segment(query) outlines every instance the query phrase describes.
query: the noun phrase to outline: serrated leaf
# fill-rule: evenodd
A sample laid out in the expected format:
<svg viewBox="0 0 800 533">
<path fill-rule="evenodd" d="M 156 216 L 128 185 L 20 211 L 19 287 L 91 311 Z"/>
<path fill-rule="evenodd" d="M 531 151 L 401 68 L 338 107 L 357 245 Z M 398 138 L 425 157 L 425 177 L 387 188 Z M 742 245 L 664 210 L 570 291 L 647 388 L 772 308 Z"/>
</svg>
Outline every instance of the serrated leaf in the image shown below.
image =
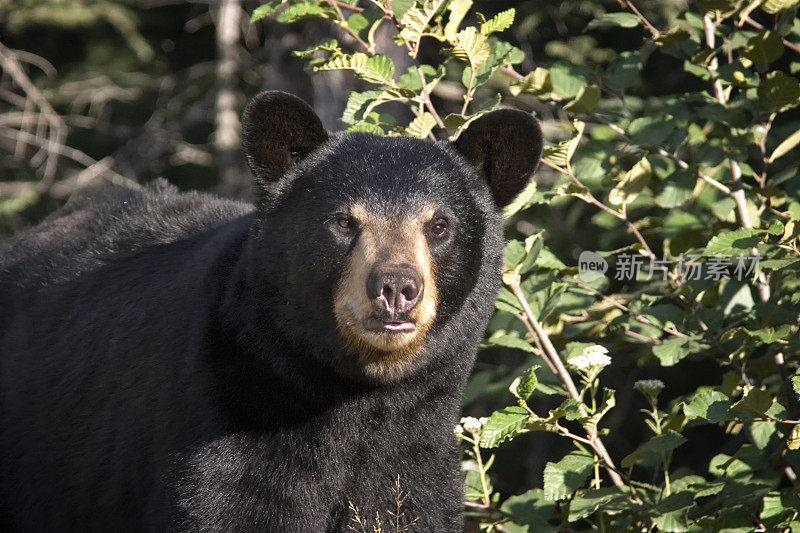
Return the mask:
<svg viewBox="0 0 800 533">
<path fill-rule="evenodd" d="M 575 135 L 570 140 L 560 142 L 557 146 L 545 146 L 542 158 L 559 167 L 565 168 L 572 157 L 582 137 L 585 125 L 582 121 L 574 120 L 573 124 L 575 131 Z"/>
<path fill-rule="evenodd" d="M 675 431 L 669 430 L 668 433 L 655 436 L 632 453 L 622 459 L 620 464 L 624 468 L 629 468 L 635 465 L 641 459 L 649 455 L 659 458 L 664 454 L 670 452 L 687 441 L 687 439 Z"/>
<path fill-rule="evenodd" d="M 754 388 L 749 391 L 745 397 L 732 405 L 730 410 L 746 411 L 763 416 L 772 405 L 773 401 L 773 397 L 766 390 Z"/>
<path fill-rule="evenodd" d="M 638 26 L 640 22 L 638 17 L 634 14 L 625 12 L 618 12 L 614 13 L 608 13 L 604 14 L 599 17 L 594 19 L 587 24 L 586 30 L 596 29 L 600 28 L 619 27 L 632 28 Z"/>
<path fill-rule="evenodd" d="M 336 54 L 340 54 L 342 53 L 338 45 L 338 41 L 334 39 L 327 42 L 305 50 L 292 51 L 292 55 L 300 57 L 305 57 L 314 53 L 318 51 L 325 51 L 330 52 Z"/>
<path fill-rule="evenodd" d="M 490 47 L 486 37 L 478 32 L 473 26 L 460 31 L 456 36 L 456 44 L 451 48 L 442 51 L 448 55 L 451 55 L 470 64 L 473 70 L 478 68 L 489 57 Z"/>
<path fill-rule="evenodd" d="M 389 57 L 381 55 L 369 56 L 364 53 L 358 52 L 351 55 L 343 55 L 334 57 L 325 62 L 314 67 L 314 71 L 347 70 L 351 70 L 360 78 L 370 82 L 385 85 L 392 85 L 393 81 L 392 76 L 394 72 L 394 65 Z"/>
<path fill-rule="evenodd" d="M 250 20 L 251 22 L 255 22 L 264 18 L 272 14 L 279 6 L 283 4 L 285 0 L 273 0 L 257 7 L 252 13 Z"/>
<path fill-rule="evenodd" d="M 473 0 L 453 0 L 447 7 L 448 11 L 450 12 L 447 23 L 444 29 L 445 38 L 449 41 L 455 41 L 459 26 L 473 4 Z"/>
<path fill-rule="evenodd" d="M 543 480 L 544 498 L 551 501 L 562 499 L 583 487 L 592 470 L 595 461 L 592 455 L 582 452 L 571 452 L 557 463 L 549 462 L 545 465 Z"/>
<path fill-rule="evenodd" d="M 317 17 L 335 19 L 337 16 L 335 10 L 329 7 L 321 5 L 316 2 L 300 2 L 292 4 L 286 9 L 279 14 L 276 20 L 282 23 L 290 23 L 305 18 L 310 18 Z"/>
<path fill-rule="evenodd" d="M 678 338 L 667 338 L 661 343 L 652 347 L 653 354 L 660 360 L 662 366 L 672 366 L 687 356 L 689 352 L 688 345 L 688 339 Z"/>
<path fill-rule="evenodd" d="M 799 369 L 791 379 L 792 385 L 794 391 L 798 396 L 799 399 L 800 397 L 800 371 Z"/>
<path fill-rule="evenodd" d="M 414 120 L 409 124 L 405 130 L 405 134 L 422 139 L 427 137 L 428 135 L 436 125 L 436 121 L 432 114 L 427 111 L 414 118 Z"/>
<path fill-rule="evenodd" d="M 628 171 L 624 174 L 616 186 L 609 192 L 609 202 L 614 205 L 623 205 L 631 202 L 636 199 L 649 182 L 652 172 L 650 164 L 646 157 L 638 162 Z"/>
<path fill-rule="evenodd" d="M 530 417 L 528 411 L 522 407 L 518 406 L 512 406 L 493 412 L 484 426 L 481 434 L 480 445 L 483 448 L 492 448 L 497 446 L 502 442 L 523 430 Z"/>
<path fill-rule="evenodd" d="M 502 32 L 513 24 L 515 16 L 515 8 L 511 8 L 497 14 L 487 21 L 481 24 L 480 31 L 485 37 L 494 32 Z"/>
<path fill-rule="evenodd" d="M 351 92 L 341 119 L 345 123 L 351 125 L 364 120 L 373 110 L 377 106 L 390 101 L 403 101 L 407 99 L 401 94 L 393 90 L 371 90 L 362 92 Z"/>
<path fill-rule="evenodd" d="M 703 251 L 703 255 L 708 256 L 716 255 L 723 256 L 745 255 L 749 253 L 751 249 L 757 246 L 760 240 L 757 231 L 746 228 L 740 228 L 733 231 L 714 236 L 708 243 Z"/>
<path fill-rule="evenodd" d="M 508 390 L 518 399 L 522 401 L 526 401 L 534 391 L 538 383 L 538 380 L 535 372 L 539 367 L 539 365 L 534 365 L 527 369 L 513 381 Z"/>
<path fill-rule="evenodd" d="M 380 125 L 368 122 L 358 122 L 347 128 L 346 132 L 358 132 L 371 133 L 377 135 L 385 135 L 385 131 Z"/>
<path fill-rule="evenodd" d="M 591 515 L 601 507 L 605 512 L 628 510 L 636 508 L 636 504 L 630 500 L 629 496 L 622 492 L 619 488 L 611 486 L 588 490 L 582 493 L 579 493 L 570 501 L 569 514 L 568 518 L 569 522 L 575 522 Z"/>
<path fill-rule="evenodd" d="M 400 20 L 402 28 L 399 36 L 411 44 L 413 49 L 417 48 L 422 37 L 428 30 L 428 27 L 433 17 L 445 2 L 445 0 L 427 0 L 422 2 L 416 1 L 413 6 L 405 12 Z"/>
<path fill-rule="evenodd" d="M 683 410 L 686 417 L 690 419 L 705 419 L 712 423 L 716 423 L 730 419 L 731 417 L 729 410 L 731 403 L 727 396 L 720 392 L 710 389 L 701 389 L 693 395 L 689 403 L 683 403 Z"/>
</svg>

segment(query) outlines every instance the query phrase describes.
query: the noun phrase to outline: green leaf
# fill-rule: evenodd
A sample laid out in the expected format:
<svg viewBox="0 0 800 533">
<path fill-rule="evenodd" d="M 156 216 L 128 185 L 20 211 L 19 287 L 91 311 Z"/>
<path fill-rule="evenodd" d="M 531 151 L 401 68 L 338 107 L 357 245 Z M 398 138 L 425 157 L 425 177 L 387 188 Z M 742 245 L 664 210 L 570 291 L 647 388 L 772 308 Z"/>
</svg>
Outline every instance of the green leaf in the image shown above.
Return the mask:
<svg viewBox="0 0 800 533">
<path fill-rule="evenodd" d="M 552 86 L 552 92 L 558 96 L 565 98 L 571 98 L 575 97 L 583 86 L 587 85 L 587 77 L 592 76 L 592 70 L 587 67 L 582 66 L 563 61 L 558 61 L 551 66 L 549 79 Z"/>
<path fill-rule="evenodd" d="M 762 104 L 769 108 L 782 112 L 792 108 L 800 104 L 800 82 L 794 78 L 781 71 L 774 71 L 766 74 L 763 81 L 758 89 L 758 95 Z"/>
<path fill-rule="evenodd" d="M 400 32 L 400 37 L 409 42 L 416 49 L 424 33 L 428 32 L 428 27 L 433 17 L 445 2 L 445 0 L 427 0 L 414 2 L 413 7 L 407 10 L 400 19 L 400 24 L 402 28 Z"/>
<path fill-rule="evenodd" d="M 525 370 L 521 375 L 514 379 L 509 388 L 510 392 L 518 399 L 522 401 L 526 401 L 534 391 L 538 383 L 538 380 L 535 372 L 539 367 L 539 365 L 534 365 Z"/>
<path fill-rule="evenodd" d="M 473 0 L 454 0 L 446 7 L 450 13 L 444 31 L 445 38 L 449 41 L 455 41 L 459 26 L 473 4 Z"/>
<path fill-rule="evenodd" d="M 623 205 L 632 202 L 642 192 L 649 182 L 652 173 L 650 164 L 646 157 L 638 162 L 628 171 L 624 174 L 616 186 L 609 192 L 609 202 L 614 205 Z"/>
<path fill-rule="evenodd" d="M 485 36 L 479 33 L 477 29 L 472 26 L 460 31 L 456 36 L 456 44 L 451 48 L 443 50 L 443 53 L 453 56 L 468 63 L 473 70 L 477 69 L 480 65 L 488 59 L 490 51 L 490 46 Z"/>
<path fill-rule="evenodd" d="M 689 32 L 682 28 L 678 27 L 675 27 L 665 32 L 659 32 L 653 41 L 660 45 L 680 43 L 690 38 Z"/>
<path fill-rule="evenodd" d="M 632 453 L 622 459 L 620 464 L 624 468 L 629 468 L 633 466 L 640 460 L 646 458 L 650 459 L 655 458 L 659 460 L 663 454 L 670 452 L 687 441 L 687 439 L 675 431 L 669 430 L 667 433 L 653 437 L 647 442 Z"/>
<path fill-rule="evenodd" d="M 784 490 L 782 491 L 772 491 L 765 495 L 763 499 L 762 509 L 759 517 L 769 531 L 776 531 L 782 529 L 777 527 L 780 522 L 796 512 L 800 507 L 800 496 L 791 490 Z"/>
<path fill-rule="evenodd" d="M 304 50 L 298 50 L 291 53 L 295 56 L 302 57 L 306 57 L 318 51 L 325 51 L 333 53 L 338 55 L 342 53 L 338 45 L 338 41 L 335 39 L 333 39 L 324 43 L 308 49 Z"/>
<path fill-rule="evenodd" d="M 670 494 L 660 501 L 653 513 L 653 523 L 657 526 L 658 531 L 669 532 L 671 533 L 688 531 L 689 527 L 687 514 L 693 503 L 694 495 L 692 491 L 684 491 Z"/>
<path fill-rule="evenodd" d="M 710 13 L 717 11 L 721 12 L 724 15 L 735 9 L 736 4 L 735 0 L 697 0 L 697 7 L 701 12 Z"/>
<path fill-rule="evenodd" d="M 416 3 L 415 0 L 390 0 L 390 4 L 393 12 L 395 16 L 398 20 L 402 20 L 405 14 Z"/>
<path fill-rule="evenodd" d="M 762 33 L 749 39 L 747 48 L 742 53 L 743 56 L 755 63 L 768 64 L 780 58 L 783 52 L 783 43 L 781 37 L 773 31 L 767 30 Z"/>
<path fill-rule="evenodd" d="M 619 91 L 624 90 L 634 85 L 639 77 L 642 67 L 642 62 L 640 52 L 628 52 L 626 51 L 619 54 L 612 60 L 608 68 L 607 74 L 603 82 L 606 88 Z"/>
<path fill-rule="evenodd" d="M 787 325 L 783 325 L 777 328 L 766 327 L 756 330 L 745 330 L 750 336 L 758 339 L 766 344 L 771 344 L 777 341 L 777 340 L 785 338 L 791 331 L 791 326 Z"/>
<path fill-rule="evenodd" d="M 537 94 L 544 94 L 552 91 L 552 85 L 550 81 L 550 72 L 546 69 L 538 66 L 535 70 L 529 73 L 522 79 L 514 82 L 510 85 L 509 90 L 512 95 L 516 96 L 522 93 Z"/>
<path fill-rule="evenodd" d="M 545 146 L 542 158 L 547 160 L 551 163 L 562 168 L 566 167 L 576 150 L 584 131 L 585 125 L 582 121 L 574 120 L 573 124 L 575 131 L 575 135 L 570 140 L 560 142 L 557 146 Z"/>
<path fill-rule="evenodd" d="M 502 442 L 512 437 L 523 430 L 530 417 L 528 411 L 522 407 L 518 406 L 511 406 L 495 412 L 491 415 L 484 426 L 481 434 L 480 445 L 483 448 L 492 448 L 497 446 Z"/>
<path fill-rule="evenodd" d="M 491 19 L 481 24 L 480 32 L 486 36 L 494 32 L 500 32 L 508 28 L 513 24 L 515 16 L 515 8 L 511 8 L 497 14 Z"/>
<path fill-rule="evenodd" d="M 747 431 L 754 445 L 761 450 L 765 449 L 771 438 L 776 433 L 776 423 L 771 421 L 755 421 L 748 425 Z"/>
<path fill-rule="evenodd" d="M 352 92 L 350 95 L 341 119 L 345 124 L 353 124 L 363 121 L 372 111 L 376 107 L 381 104 L 391 101 L 403 101 L 407 99 L 395 91 L 389 90 L 371 90 L 362 92 Z"/>
<path fill-rule="evenodd" d="M 798 396 L 799 399 L 800 397 L 800 370 L 799 368 L 791 379 L 792 387 L 794 391 Z"/>
<path fill-rule="evenodd" d="M 398 87 L 416 93 L 420 93 L 422 89 L 422 84 L 419 73 L 416 66 L 412 66 L 408 68 L 407 72 L 399 76 L 396 83 Z M 427 64 L 422 64 L 419 68 L 422 72 L 428 89 L 432 90 L 445 74 L 444 66 L 440 65 L 436 68 Z"/>
<path fill-rule="evenodd" d="M 551 501 L 565 498 L 583 486 L 591 472 L 594 464 L 594 456 L 584 452 L 571 452 L 557 463 L 547 462 L 544 471 L 544 498 Z"/>
<path fill-rule="evenodd" d="M 386 56 L 382 55 L 369 56 L 364 53 L 358 52 L 352 55 L 343 55 L 334 57 L 323 63 L 314 67 L 314 71 L 345 70 L 352 70 L 360 78 L 373 83 L 388 85 L 393 85 L 393 81 L 394 65 L 391 59 Z"/>
<path fill-rule="evenodd" d="M 258 7 L 252 12 L 250 20 L 251 22 L 255 22 L 268 16 L 272 14 L 278 7 L 284 3 L 284 0 L 273 0 Z"/>
<path fill-rule="evenodd" d="M 426 111 L 420 115 L 414 118 L 414 119 L 405 130 L 405 134 L 418 138 L 423 139 L 427 137 L 428 135 L 436 125 L 436 121 L 433 115 Z"/>
<path fill-rule="evenodd" d="M 667 138 L 676 131 L 677 127 L 675 120 L 670 117 L 658 116 L 647 116 L 634 119 L 630 124 L 628 129 L 632 142 L 639 145 L 648 147 L 662 145 Z"/>
<path fill-rule="evenodd" d="M 530 526 L 526 531 L 532 531 L 544 533 L 554 532 L 558 529 L 552 526 L 548 522 L 555 512 L 555 503 L 546 500 L 542 489 L 532 489 L 522 494 L 510 497 L 501 505 L 501 510 L 511 516 L 515 524 Z"/>
<path fill-rule="evenodd" d="M 797 5 L 799 0 L 764 0 L 760 6 L 764 11 L 771 14 L 775 14 L 781 11 L 789 9 Z"/>
<path fill-rule="evenodd" d="M 597 489 L 590 489 L 582 493 L 577 494 L 570 502 L 568 521 L 573 522 L 578 521 L 591 515 L 599 509 L 601 509 L 606 512 L 620 511 L 634 509 L 638 506 L 635 503 L 631 502 L 629 496 L 625 494 L 617 487 L 610 486 Z"/>
<path fill-rule="evenodd" d="M 795 450 L 800 449 L 800 424 L 794 425 L 790 434 L 787 440 L 787 448 L 791 450 Z"/>
<path fill-rule="evenodd" d="M 640 22 L 638 18 L 635 14 L 624 12 L 618 12 L 616 13 L 608 13 L 604 14 L 599 17 L 594 19 L 587 24 L 586 29 L 587 30 L 616 27 L 632 28 L 638 26 Z"/>
<path fill-rule="evenodd" d="M 744 255 L 749 254 L 751 249 L 757 246 L 760 240 L 758 232 L 752 229 L 744 228 L 739 229 L 715 236 L 708 242 L 702 254 L 707 256 L 716 255 L 725 256 Z"/>
<path fill-rule="evenodd" d="M 573 101 L 564 106 L 564 110 L 572 111 L 574 113 L 589 113 L 596 107 L 600 100 L 601 93 L 600 88 L 594 85 L 582 87 Z"/>
<path fill-rule="evenodd" d="M 768 162 L 771 163 L 786 154 L 800 143 L 800 129 L 798 129 L 778 145 L 769 157 Z"/>
<path fill-rule="evenodd" d="M 747 411 L 758 415 L 763 416 L 772 405 L 773 401 L 772 395 L 765 390 L 756 388 L 752 388 L 745 397 L 732 405 L 730 410 Z"/>
<path fill-rule="evenodd" d="M 683 411 L 686 417 L 690 419 L 705 419 L 712 423 L 716 423 L 730 419 L 731 415 L 729 412 L 731 401 L 722 393 L 713 389 L 703 388 L 694 394 L 688 404 L 683 403 Z"/>
<path fill-rule="evenodd" d="M 471 469 L 466 469 L 464 472 L 464 498 L 468 501 L 481 501 L 484 497 L 483 482 L 487 483 L 487 490 L 490 494 L 493 490 L 489 482 L 488 475 L 484 481 L 479 471 Z"/>
<path fill-rule="evenodd" d="M 329 7 L 321 5 L 317 2 L 300 2 L 292 4 L 286 9 L 279 14 L 276 20 L 282 23 L 290 23 L 305 18 L 310 18 L 317 17 L 335 19 L 337 16 L 336 11 Z"/>
<path fill-rule="evenodd" d="M 661 343 L 652 347 L 653 354 L 661 361 L 661 365 L 666 367 L 674 365 L 688 355 L 689 351 L 689 343 L 688 339 L 678 338 L 667 338 Z"/>
<path fill-rule="evenodd" d="M 518 337 L 511 335 L 501 335 L 497 336 L 492 336 L 487 339 L 487 342 L 491 345 L 500 346 L 514 349 L 518 349 L 530 353 L 534 353 L 532 346 L 526 341 Z"/>
</svg>

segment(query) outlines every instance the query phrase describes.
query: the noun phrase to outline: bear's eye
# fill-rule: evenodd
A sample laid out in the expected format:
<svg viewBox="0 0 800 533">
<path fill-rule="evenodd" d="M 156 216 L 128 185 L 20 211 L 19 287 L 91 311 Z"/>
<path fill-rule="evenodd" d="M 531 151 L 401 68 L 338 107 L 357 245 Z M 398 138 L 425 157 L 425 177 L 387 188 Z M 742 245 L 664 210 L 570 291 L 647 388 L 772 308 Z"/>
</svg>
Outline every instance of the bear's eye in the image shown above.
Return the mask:
<svg viewBox="0 0 800 533">
<path fill-rule="evenodd" d="M 339 227 L 344 230 L 352 230 L 355 226 L 355 222 L 352 217 L 345 215 L 337 215 L 336 222 Z"/>
<path fill-rule="evenodd" d="M 448 222 L 446 218 L 442 217 L 437 217 L 432 223 L 430 230 L 433 235 L 437 237 L 443 236 L 446 232 L 448 228 Z"/>
</svg>

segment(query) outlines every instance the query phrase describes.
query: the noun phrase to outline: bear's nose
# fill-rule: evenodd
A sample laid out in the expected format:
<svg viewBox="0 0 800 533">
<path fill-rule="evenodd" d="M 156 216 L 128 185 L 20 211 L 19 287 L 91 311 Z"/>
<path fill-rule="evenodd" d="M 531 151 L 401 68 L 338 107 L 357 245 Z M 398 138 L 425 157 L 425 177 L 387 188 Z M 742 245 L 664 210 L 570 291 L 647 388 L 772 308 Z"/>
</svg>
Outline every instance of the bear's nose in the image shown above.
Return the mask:
<svg viewBox="0 0 800 533">
<path fill-rule="evenodd" d="M 396 314 L 409 313 L 421 300 L 423 289 L 423 281 L 421 276 L 415 268 L 405 265 L 399 266 L 384 266 L 374 268 L 368 278 L 366 290 L 369 298 L 379 312 L 388 312 L 393 318 Z"/>
</svg>

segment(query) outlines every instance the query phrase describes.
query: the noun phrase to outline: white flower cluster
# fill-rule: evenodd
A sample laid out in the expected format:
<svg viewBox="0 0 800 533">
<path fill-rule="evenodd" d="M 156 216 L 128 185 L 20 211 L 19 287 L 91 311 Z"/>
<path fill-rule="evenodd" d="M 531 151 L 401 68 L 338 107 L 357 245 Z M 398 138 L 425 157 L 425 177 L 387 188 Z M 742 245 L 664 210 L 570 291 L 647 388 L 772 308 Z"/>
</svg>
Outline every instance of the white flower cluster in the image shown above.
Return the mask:
<svg viewBox="0 0 800 533">
<path fill-rule="evenodd" d="M 636 390 L 647 396 L 651 396 L 655 397 L 659 395 L 661 391 L 665 388 L 665 384 L 661 380 L 655 379 L 651 379 L 647 380 L 640 380 L 635 382 L 634 386 Z"/>
<path fill-rule="evenodd" d="M 573 357 L 566 362 L 574 368 L 581 371 L 588 371 L 605 367 L 611 363 L 611 358 L 607 355 L 608 351 L 605 347 L 598 345 L 592 345 L 584 349 L 581 355 Z"/>
<path fill-rule="evenodd" d="M 480 433 L 488 419 L 485 416 L 478 419 L 474 417 L 462 417 L 458 426 L 457 424 L 454 430 L 454 434 L 463 434 L 465 431 L 474 435 Z"/>
</svg>

